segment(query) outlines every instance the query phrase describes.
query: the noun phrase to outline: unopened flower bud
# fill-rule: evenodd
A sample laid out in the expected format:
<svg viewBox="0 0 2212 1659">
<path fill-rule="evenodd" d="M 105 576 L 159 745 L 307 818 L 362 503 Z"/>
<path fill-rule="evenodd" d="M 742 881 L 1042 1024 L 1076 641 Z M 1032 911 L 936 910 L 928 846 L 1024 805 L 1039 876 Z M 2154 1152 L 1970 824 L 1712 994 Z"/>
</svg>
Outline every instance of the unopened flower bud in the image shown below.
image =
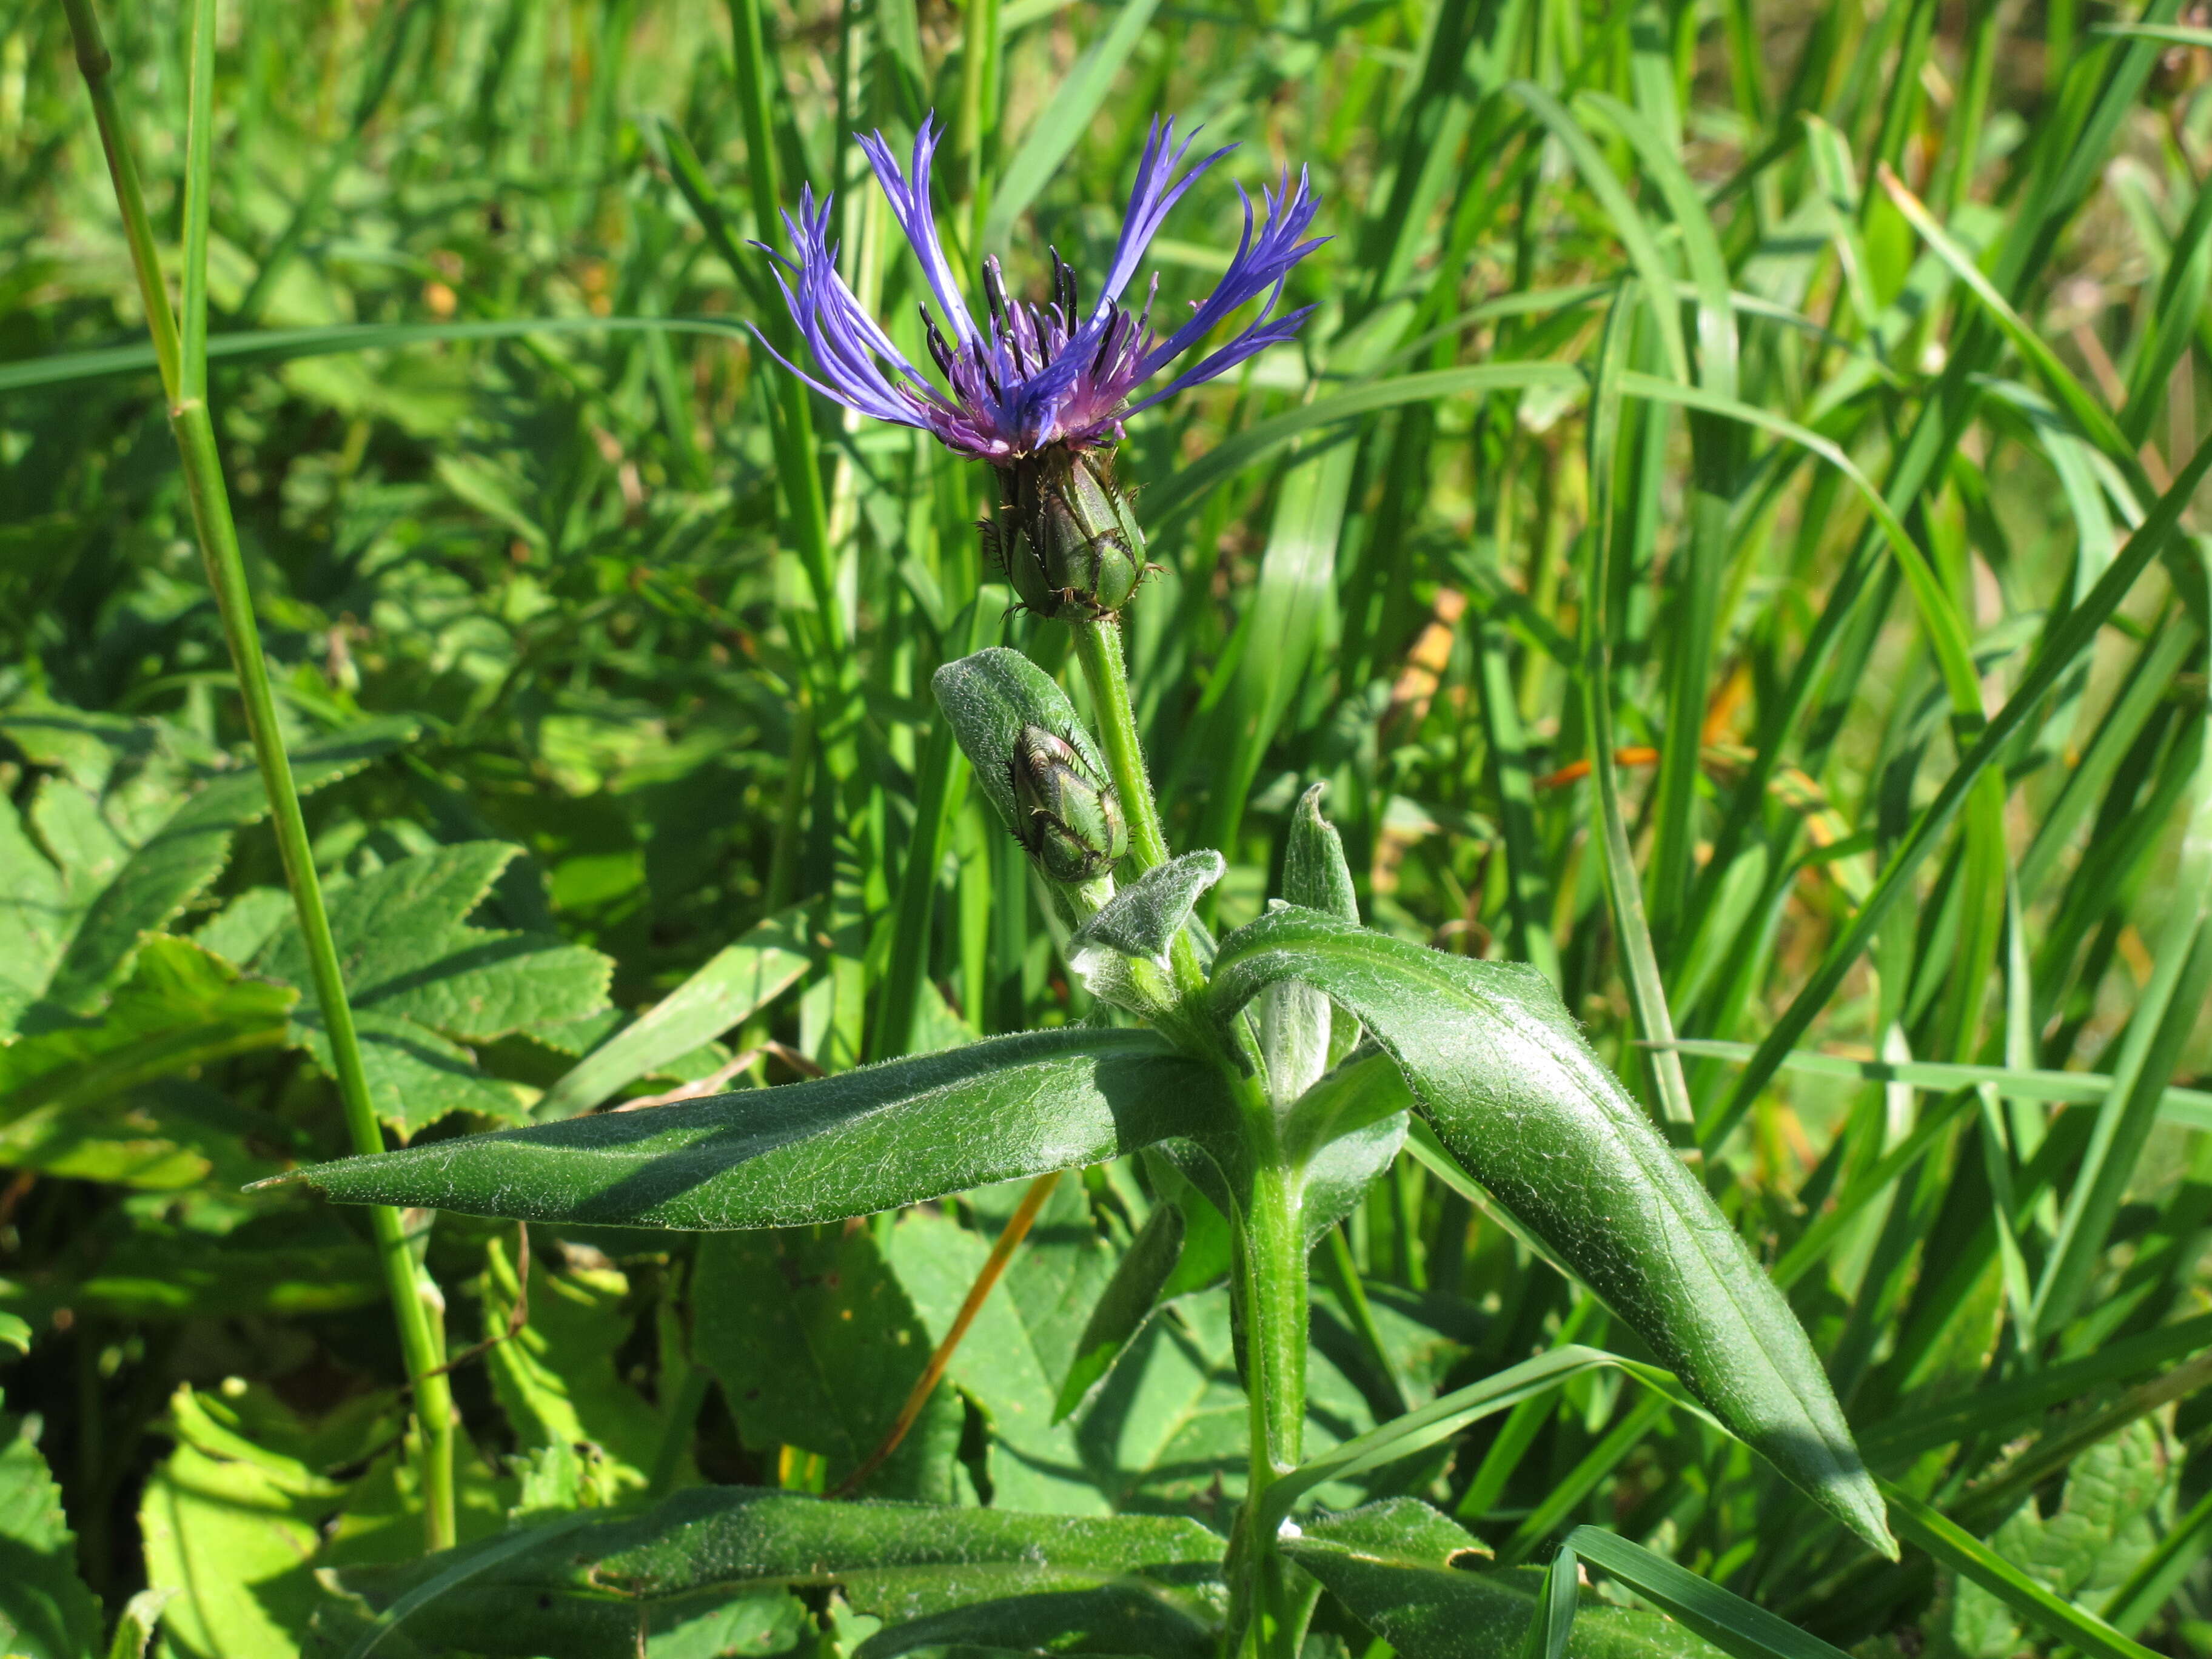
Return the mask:
<svg viewBox="0 0 2212 1659">
<path fill-rule="evenodd" d="M 1088 883 L 1109 872 L 1127 851 L 1127 825 L 1112 785 L 1096 774 L 1073 744 L 1043 727 L 1030 725 L 1021 730 L 1009 768 L 1016 808 L 1015 836 L 1049 878 L 1069 884 Z"/>
<path fill-rule="evenodd" d="M 1115 613 L 1128 602 L 1146 570 L 1143 535 L 1115 483 L 1107 454 L 1055 446 L 1003 469 L 1001 499 L 995 519 L 984 526 L 986 542 L 1026 610 L 1048 618 L 1070 613 L 1098 617 Z"/>
</svg>

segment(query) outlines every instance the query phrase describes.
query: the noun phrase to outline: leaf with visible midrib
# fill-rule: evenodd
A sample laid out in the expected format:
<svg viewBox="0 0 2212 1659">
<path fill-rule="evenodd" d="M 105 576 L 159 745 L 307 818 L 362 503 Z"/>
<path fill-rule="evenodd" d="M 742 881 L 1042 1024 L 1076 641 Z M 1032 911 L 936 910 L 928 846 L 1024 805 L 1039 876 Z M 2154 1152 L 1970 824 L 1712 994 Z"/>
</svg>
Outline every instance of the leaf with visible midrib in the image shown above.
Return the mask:
<svg viewBox="0 0 2212 1659">
<path fill-rule="evenodd" d="M 587 1116 L 326 1164 L 283 1176 L 343 1202 L 395 1203 L 534 1220 L 632 1224 L 701 1231 L 803 1224 L 897 1207 L 992 1182 L 1102 1161 L 1170 1136 L 1194 1134 L 1225 1121 L 1231 1108 L 1218 1074 L 1146 1031 L 1084 1028 L 1012 1036 L 775 1089 L 746 1091 L 641 1111 Z"/>
<path fill-rule="evenodd" d="M 643 1617 L 657 1620 L 664 1609 L 750 1595 L 778 1596 L 787 1589 L 838 1589 L 854 1610 L 890 1622 L 933 1620 L 939 1638 L 1032 1650 L 1066 1623 L 1036 1624 L 1073 1604 L 1126 1626 L 1185 1626 L 1200 1634 L 1198 1618 L 1218 1597 L 1223 1540 L 1188 1518 L 1125 1516 L 1074 1517 L 865 1501 L 836 1502 L 750 1487 L 706 1487 L 682 1492 L 636 1517 L 549 1530 L 544 1540 L 514 1548 L 512 1535 L 495 1544 L 512 1552 L 417 1608 L 399 1632 L 434 1650 L 441 1644 L 484 1654 L 590 1659 L 630 1650 Z M 343 1572 L 341 1583 L 379 1609 L 392 1606 L 412 1587 L 465 1563 L 467 1552 L 446 1552 L 402 1568 Z M 877 1640 L 862 1653 L 900 1652 L 905 1644 Z"/>
<path fill-rule="evenodd" d="M 1224 939 L 1214 968 L 1213 998 L 1224 1018 L 1269 985 L 1288 980 L 1316 985 L 1358 1017 L 1403 1070 L 1421 1110 L 1451 1151 L 1499 1202 L 1607 1300 L 1717 1416 L 1869 1544 L 1893 1554 L 1882 1506 L 1811 1345 L 1787 1305 L 1705 1193 L 1589 1048 L 1548 982 L 1530 969 L 1453 957 L 1361 929 L 1316 912 L 1285 908 Z"/>
</svg>

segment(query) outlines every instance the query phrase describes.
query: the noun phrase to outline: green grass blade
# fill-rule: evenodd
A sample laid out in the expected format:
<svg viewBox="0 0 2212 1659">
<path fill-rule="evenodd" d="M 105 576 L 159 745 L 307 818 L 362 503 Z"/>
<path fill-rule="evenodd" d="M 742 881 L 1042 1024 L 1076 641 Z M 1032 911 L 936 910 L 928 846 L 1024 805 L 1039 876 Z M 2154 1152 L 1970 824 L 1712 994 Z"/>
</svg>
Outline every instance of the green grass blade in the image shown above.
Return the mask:
<svg viewBox="0 0 2212 1659">
<path fill-rule="evenodd" d="M 1104 102 L 1121 69 L 1134 52 L 1160 0 L 1128 0 L 1044 103 L 1042 112 L 996 184 L 976 254 L 1007 245 L 1015 220 L 1037 198 Z"/>
<path fill-rule="evenodd" d="M 2152 1651 L 2057 1595 L 1942 1514 L 1889 1481 L 1881 1482 L 1894 1526 L 1901 1536 L 1961 1576 L 1978 1584 L 2053 1640 L 2094 1659 L 2153 1659 Z"/>
<path fill-rule="evenodd" d="M 1839 1650 L 1772 1613 L 1617 1534 L 1584 1525 L 1570 1533 L 1565 1544 L 1583 1560 L 1605 1571 L 1735 1659 L 1839 1659 Z"/>
</svg>

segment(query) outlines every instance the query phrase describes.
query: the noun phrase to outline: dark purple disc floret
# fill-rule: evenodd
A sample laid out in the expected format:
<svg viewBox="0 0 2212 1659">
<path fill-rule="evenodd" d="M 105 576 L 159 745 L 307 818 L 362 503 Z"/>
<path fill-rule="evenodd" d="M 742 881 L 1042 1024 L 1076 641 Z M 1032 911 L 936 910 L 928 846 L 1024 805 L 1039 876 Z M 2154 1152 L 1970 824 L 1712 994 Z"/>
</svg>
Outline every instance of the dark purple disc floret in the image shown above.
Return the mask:
<svg viewBox="0 0 2212 1659">
<path fill-rule="evenodd" d="M 983 262 L 988 322 L 979 328 L 955 283 L 937 236 L 929 198 L 929 167 L 941 133 L 930 118 L 921 125 L 906 174 L 879 134 L 860 139 L 953 337 L 922 311 L 930 353 L 945 380 L 942 388 L 917 370 L 861 307 L 836 270 L 836 248 L 830 242 L 830 201 L 802 189 L 797 217 L 783 216 L 798 258 L 775 255 L 779 284 L 817 372 L 811 375 L 761 343 L 815 390 L 860 413 L 930 431 L 956 452 L 1005 465 L 1057 444 L 1083 450 L 1118 442 L 1126 417 L 1293 337 L 1312 307 L 1274 314 L 1291 269 L 1326 239 L 1301 240 L 1318 208 L 1303 169 L 1293 189 L 1285 172 L 1279 190 L 1263 190 L 1266 219 L 1255 232 L 1253 205 L 1242 190 L 1245 222 L 1238 248 L 1221 281 L 1182 325 L 1163 337 L 1151 328 L 1152 295 L 1139 313 L 1123 308 L 1120 298 L 1170 209 L 1228 149 L 1217 150 L 1177 175 L 1192 141 L 1175 146 L 1172 122 L 1154 118 L 1115 251 L 1094 305 L 1082 315 L 1075 273 L 1054 253 L 1052 298 L 1041 307 L 1009 299 L 995 258 Z M 1226 343 L 1135 403 L 1132 396 L 1247 304 L 1264 297 L 1258 316 Z"/>
</svg>

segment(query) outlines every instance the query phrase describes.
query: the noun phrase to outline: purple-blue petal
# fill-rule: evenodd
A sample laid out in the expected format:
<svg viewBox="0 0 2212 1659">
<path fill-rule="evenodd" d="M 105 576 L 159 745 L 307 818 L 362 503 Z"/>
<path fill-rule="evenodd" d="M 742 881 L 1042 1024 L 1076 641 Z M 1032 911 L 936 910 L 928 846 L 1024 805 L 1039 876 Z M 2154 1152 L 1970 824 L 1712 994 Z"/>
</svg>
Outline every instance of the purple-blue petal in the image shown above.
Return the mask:
<svg viewBox="0 0 2212 1659">
<path fill-rule="evenodd" d="M 917 133 L 911 156 L 912 180 L 903 175 L 879 131 L 871 137 L 855 136 L 868 159 L 946 319 L 963 344 L 978 337 L 975 325 L 945 260 L 935 227 L 928 187 L 932 160 L 943 132 L 935 127 L 933 113 L 926 116 Z"/>
<path fill-rule="evenodd" d="M 1283 197 L 1264 192 L 1269 216 L 1255 238 L 1253 233 L 1253 212 L 1249 198 L 1244 197 L 1245 228 L 1236 255 L 1212 293 L 1197 307 L 1191 319 L 1146 355 L 1141 378 L 1146 380 L 1200 341 L 1224 319 L 1261 294 L 1279 289 L 1291 267 L 1328 239 L 1298 240 L 1316 213 L 1319 203 L 1310 195 L 1306 176 L 1303 169 L 1294 193 L 1285 176 Z"/>
<path fill-rule="evenodd" d="M 1116 247 L 1104 279 L 1091 320 L 1100 321 L 1132 278 L 1142 257 L 1168 213 L 1195 181 L 1235 148 L 1232 144 L 1214 151 L 1176 179 L 1172 175 L 1198 135 L 1194 132 L 1170 153 L 1174 122 L 1154 117 Z"/>
<path fill-rule="evenodd" d="M 1121 413 L 1124 419 L 1182 391 L 1220 375 L 1269 347 L 1291 341 L 1315 307 L 1309 306 L 1270 320 L 1262 318 L 1224 347 L 1206 357 L 1165 386 L 1128 407 Z"/>
</svg>

